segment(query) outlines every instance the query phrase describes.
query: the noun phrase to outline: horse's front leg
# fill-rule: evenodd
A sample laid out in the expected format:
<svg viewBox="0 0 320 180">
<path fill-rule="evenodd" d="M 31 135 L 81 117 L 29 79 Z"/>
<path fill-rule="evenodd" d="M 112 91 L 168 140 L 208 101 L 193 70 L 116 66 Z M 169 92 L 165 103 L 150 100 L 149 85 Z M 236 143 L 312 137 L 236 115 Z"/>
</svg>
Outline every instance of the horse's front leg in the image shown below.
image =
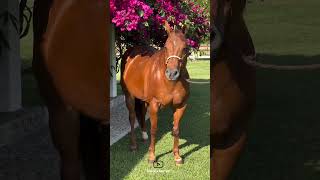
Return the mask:
<svg viewBox="0 0 320 180">
<path fill-rule="evenodd" d="M 155 152 L 155 147 L 156 133 L 157 129 L 158 115 L 159 106 L 157 102 L 155 101 L 151 101 L 149 108 L 150 113 L 151 129 L 150 131 L 151 137 L 149 149 L 149 157 L 148 161 L 149 163 L 153 163 L 156 159 Z"/>
<path fill-rule="evenodd" d="M 173 150 L 174 158 L 176 165 L 178 165 L 183 164 L 183 160 L 180 155 L 179 152 L 179 124 L 182 117 L 185 111 L 187 105 L 185 104 L 183 104 L 183 105 L 177 108 L 174 108 L 174 115 L 173 113 L 174 120 L 173 125 L 172 134 L 174 137 L 174 141 Z"/>
</svg>

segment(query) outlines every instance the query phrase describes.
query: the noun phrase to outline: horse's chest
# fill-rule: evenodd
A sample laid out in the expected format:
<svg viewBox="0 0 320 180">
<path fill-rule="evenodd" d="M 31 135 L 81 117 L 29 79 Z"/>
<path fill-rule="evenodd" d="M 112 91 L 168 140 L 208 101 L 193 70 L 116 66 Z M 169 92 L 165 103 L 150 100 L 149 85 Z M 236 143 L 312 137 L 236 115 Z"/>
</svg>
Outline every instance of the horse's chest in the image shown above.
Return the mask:
<svg viewBox="0 0 320 180">
<path fill-rule="evenodd" d="M 158 98 L 159 102 L 162 106 L 173 105 L 178 105 L 183 104 L 186 98 L 187 94 L 185 90 L 181 88 L 178 89 L 174 89 L 171 91 L 170 91 L 159 93 Z"/>
</svg>

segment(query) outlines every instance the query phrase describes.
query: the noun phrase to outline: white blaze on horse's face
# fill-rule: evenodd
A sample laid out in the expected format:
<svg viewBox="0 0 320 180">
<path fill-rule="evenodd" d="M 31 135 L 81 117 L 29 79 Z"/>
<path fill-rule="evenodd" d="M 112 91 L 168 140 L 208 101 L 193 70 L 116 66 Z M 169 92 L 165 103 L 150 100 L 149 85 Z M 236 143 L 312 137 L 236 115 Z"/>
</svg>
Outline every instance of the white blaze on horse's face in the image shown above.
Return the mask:
<svg viewBox="0 0 320 180">
<path fill-rule="evenodd" d="M 185 51 L 187 45 L 186 43 L 186 39 L 184 35 L 185 34 L 178 30 L 174 30 L 176 31 L 170 31 L 169 35 L 168 33 L 168 38 L 166 42 L 165 47 L 167 52 L 167 56 L 165 60 L 167 68 L 166 69 L 165 74 L 168 80 L 173 80 L 173 81 L 178 79 L 180 75 L 180 70 L 182 65 L 185 58 L 184 57 L 186 52 Z"/>
</svg>

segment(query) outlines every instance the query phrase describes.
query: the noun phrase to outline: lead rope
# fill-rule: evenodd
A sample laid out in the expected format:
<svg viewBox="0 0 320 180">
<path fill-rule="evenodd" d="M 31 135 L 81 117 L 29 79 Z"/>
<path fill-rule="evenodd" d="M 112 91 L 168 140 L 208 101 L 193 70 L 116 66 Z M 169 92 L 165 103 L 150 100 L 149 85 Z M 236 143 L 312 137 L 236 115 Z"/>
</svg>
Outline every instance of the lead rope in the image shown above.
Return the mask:
<svg viewBox="0 0 320 180">
<path fill-rule="evenodd" d="M 199 81 L 193 81 L 189 78 L 190 79 L 185 79 L 188 83 L 195 84 L 210 84 L 210 81 L 203 82 Z M 181 57 L 174 55 L 169 56 L 166 60 L 166 65 L 171 58 L 176 58 L 180 61 L 186 57 L 181 58 Z"/>
<path fill-rule="evenodd" d="M 188 83 L 195 84 L 210 84 L 210 81 L 200 82 L 202 81 L 193 81 L 190 79 L 185 79 Z"/>
<path fill-rule="evenodd" d="M 266 64 L 255 61 L 257 58 L 256 54 L 252 56 L 244 56 L 243 58 L 244 62 L 248 64 L 249 65 L 260 68 L 268 69 L 281 70 L 313 70 L 320 69 L 320 64 L 301 65 L 282 65 Z"/>
</svg>

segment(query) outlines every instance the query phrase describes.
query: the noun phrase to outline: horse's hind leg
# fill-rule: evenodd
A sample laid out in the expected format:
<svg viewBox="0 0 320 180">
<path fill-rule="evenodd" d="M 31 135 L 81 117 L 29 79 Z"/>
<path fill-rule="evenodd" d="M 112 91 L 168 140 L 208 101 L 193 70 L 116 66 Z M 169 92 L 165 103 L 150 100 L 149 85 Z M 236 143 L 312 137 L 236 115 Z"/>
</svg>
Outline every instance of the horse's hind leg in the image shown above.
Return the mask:
<svg viewBox="0 0 320 180">
<path fill-rule="evenodd" d="M 144 101 L 138 100 L 140 99 L 135 99 L 135 109 L 136 115 L 142 131 L 142 138 L 145 143 L 148 139 L 148 135 L 146 130 L 146 126 L 145 117 L 147 109 Z"/>
<path fill-rule="evenodd" d="M 49 123 L 53 142 L 58 151 L 60 155 L 61 169 L 60 173 L 63 180 L 80 180 L 80 165 L 79 142 L 79 121 L 77 113 L 73 111 L 63 107 L 55 107 L 51 108 L 49 105 L 48 109 L 49 113 Z"/>
<path fill-rule="evenodd" d="M 108 152 L 106 148 L 109 146 L 107 137 L 109 133 L 108 132 L 108 126 L 100 124 L 96 119 L 90 117 L 80 113 L 80 149 L 82 160 L 82 164 L 84 169 L 86 180 L 97 180 L 106 179 L 108 171 L 106 167 L 107 159 L 107 152 Z"/>
<path fill-rule="evenodd" d="M 129 113 L 129 118 L 131 129 L 131 139 L 130 150 L 132 151 L 136 151 L 137 149 L 136 137 L 135 135 L 134 128 L 136 116 L 135 109 L 135 98 L 131 95 L 129 93 L 125 93 L 126 106 L 127 106 Z"/>
</svg>

